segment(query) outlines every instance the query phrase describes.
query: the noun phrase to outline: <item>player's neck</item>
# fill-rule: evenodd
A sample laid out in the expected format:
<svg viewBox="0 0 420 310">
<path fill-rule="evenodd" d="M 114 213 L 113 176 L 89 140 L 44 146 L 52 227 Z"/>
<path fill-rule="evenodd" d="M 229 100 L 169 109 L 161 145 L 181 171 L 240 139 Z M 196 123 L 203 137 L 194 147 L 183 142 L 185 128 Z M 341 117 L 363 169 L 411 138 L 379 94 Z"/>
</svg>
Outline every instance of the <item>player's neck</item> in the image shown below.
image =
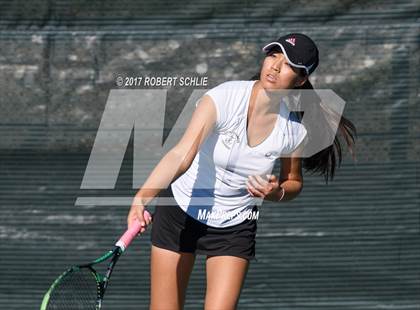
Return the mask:
<svg viewBox="0 0 420 310">
<path fill-rule="evenodd" d="M 253 86 L 251 97 L 250 105 L 252 105 L 253 111 L 252 109 L 254 115 L 262 116 L 275 113 L 278 113 L 281 99 L 284 95 L 281 94 L 281 92 L 269 92 L 264 89 L 261 85 L 260 81 L 257 81 Z"/>
</svg>

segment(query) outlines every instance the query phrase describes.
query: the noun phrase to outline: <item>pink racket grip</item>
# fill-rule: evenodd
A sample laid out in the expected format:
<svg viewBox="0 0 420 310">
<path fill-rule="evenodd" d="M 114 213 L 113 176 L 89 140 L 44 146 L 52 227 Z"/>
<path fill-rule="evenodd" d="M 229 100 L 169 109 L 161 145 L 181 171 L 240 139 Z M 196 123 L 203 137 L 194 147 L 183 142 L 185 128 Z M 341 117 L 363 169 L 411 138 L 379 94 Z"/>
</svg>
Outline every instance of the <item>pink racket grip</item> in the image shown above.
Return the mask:
<svg viewBox="0 0 420 310">
<path fill-rule="evenodd" d="M 126 231 L 116 243 L 115 245 L 120 247 L 123 252 L 129 246 L 132 241 L 143 228 L 140 224 L 140 223 L 137 218 L 133 223 L 131 227 Z M 146 221 L 152 218 L 150 214 L 146 209 L 143 214 L 143 215 Z"/>
</svg>

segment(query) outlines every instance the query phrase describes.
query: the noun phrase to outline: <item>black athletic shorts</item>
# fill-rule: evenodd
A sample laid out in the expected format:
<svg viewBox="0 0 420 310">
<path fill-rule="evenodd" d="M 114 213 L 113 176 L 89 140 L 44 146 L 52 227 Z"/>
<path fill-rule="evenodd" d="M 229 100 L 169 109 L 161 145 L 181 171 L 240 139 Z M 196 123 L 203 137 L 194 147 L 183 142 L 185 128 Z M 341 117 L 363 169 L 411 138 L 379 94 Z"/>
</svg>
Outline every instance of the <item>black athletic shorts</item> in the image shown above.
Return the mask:
<svg viewBox="0 0 420 310">
<path fill-rule="evenodd" d="M 241 257 L 250 260 L 255 258 L 255 239 L 257 228 L 256 219 L 247 219 L 243 222 L 229 227 L 217 228 L 209 226 L 200 222 L 192 217 L 182 210 L 175 200 L 170 186 L 166 189 L 161 191 L 156 199 L 160 197 L 165 197 L 173 200 L 172 205 L 161 205 L 159 202 L 155 207 L 155 212 L 153 216 L 153 222 L 151 230 L 151 241 L 154 246 L 178 252 L 186 252 L 213 256 L 226 255 Z M 253 211 L 258 211 L 257 206 L 254 206 Z"/>
</svg>

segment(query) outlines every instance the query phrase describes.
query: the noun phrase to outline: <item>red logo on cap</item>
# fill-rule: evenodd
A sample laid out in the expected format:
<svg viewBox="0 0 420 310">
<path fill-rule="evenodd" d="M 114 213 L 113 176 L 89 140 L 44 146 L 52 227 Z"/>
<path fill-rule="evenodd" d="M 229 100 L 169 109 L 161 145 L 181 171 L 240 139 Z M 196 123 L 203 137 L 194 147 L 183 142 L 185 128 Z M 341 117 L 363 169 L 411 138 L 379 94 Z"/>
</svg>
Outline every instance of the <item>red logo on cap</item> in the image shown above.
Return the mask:
<svg viewBox="0 0 420 310">
<path fill-rule="evenodd" d="M 295 41 L 297 40 L 293 37 L 286 39 L 285 41 L 289 43 L 293 46 L 295 46 Z"/>
</svg>

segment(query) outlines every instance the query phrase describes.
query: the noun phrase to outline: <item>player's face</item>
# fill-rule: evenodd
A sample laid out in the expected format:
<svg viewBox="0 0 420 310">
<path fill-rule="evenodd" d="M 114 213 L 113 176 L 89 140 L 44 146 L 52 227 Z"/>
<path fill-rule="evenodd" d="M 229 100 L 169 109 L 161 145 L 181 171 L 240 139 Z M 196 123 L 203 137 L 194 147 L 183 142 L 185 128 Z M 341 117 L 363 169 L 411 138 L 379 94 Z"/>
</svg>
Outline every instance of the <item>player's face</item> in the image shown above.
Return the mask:
<svg viewBox="0 0 420 310">
<path fill-rule="evenodd" d="M 286 58 L 283 53 L 279 52 L 270 52 L 265 58 L 262 67 L 260 75 L 260 79 L 262 86 L 266 89 L 292 89 L 296 86 L 303 84 L 306 79 L 299 75 L 299 69 L 294 67 L 289 64 Z"/>
</svg>

